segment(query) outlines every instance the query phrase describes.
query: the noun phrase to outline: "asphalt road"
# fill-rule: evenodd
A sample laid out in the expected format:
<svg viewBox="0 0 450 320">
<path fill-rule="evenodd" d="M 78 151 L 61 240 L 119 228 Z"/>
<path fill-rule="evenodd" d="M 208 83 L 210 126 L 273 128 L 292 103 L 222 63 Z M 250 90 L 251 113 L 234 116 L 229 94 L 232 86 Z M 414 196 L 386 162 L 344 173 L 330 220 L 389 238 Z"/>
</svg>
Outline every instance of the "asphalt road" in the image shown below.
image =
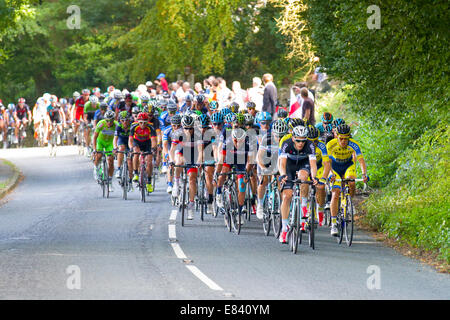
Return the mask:
<svg viewBox="0 0 450 320">
<path fill-rule="evenodd" d="M 450 299 L 450 275 L 436 273 L 432 268 L 403 256 L 375 241 L 370 235 L 357 229 L 353 246 L 339 245 L 329 234 L 329 228 L 320 228 L 316 240 L 316 250 L 311 250 L 304 241 L 297 255 L 292 254 L 287 246 L 281 244 L 272 236 L 266 237 L 262 231 L 262 224 L 256 218 L 245 224 L 239 237 L 226 230 L 222 219 L 207 216 L 203 223 L 197 215 L 193 221 L 186 221 L 185 227 L 181 227 L 180 218 L 169 202 L 164 177 L 160 179 L 148 203 L 142 203 L 136 190 L 127 201 L 121 200 L 121 191 L 117 182 L 110 199 L 102 198 L 101 190 L 92 177 L 92 164 L 84 157 L 78 155 L 75 147 L 61 148 L 56 158 L 49 158 L 45 149 L 1 150 L 1 156 L 15 163 L 23 172 L 25 179 L 0 205 L 0 299 L 200 299 Z"/>
</svg>

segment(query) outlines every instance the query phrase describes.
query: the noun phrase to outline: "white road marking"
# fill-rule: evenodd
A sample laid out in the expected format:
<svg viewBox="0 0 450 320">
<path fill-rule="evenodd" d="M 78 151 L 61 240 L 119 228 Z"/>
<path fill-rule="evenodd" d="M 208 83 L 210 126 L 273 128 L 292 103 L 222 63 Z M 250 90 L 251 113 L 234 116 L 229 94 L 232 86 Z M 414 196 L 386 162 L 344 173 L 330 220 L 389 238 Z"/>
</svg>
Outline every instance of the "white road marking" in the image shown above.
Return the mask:
<svg viewBox="0 0 450 320">
<path fill-rule="evenodd" d="M 177 257 L 177 258 L 182 259 L 187 259 L 187 257 L 182 250 L 178 243 L 171 243 L 171 245 Z"/>
<path fill-rule="evenodd" d="M 223 289 L 208 277 L 195 266 L 191 265 L 186 265 L 186 268 L 190 271 L 199 279 L 211 289 L 217 291 L 223 291 Z M 174 242 L 171 242 L 171 245 L 178 259 L 188 259 L 178 243 Z M 168 224 L 169 240 L 176 240 L 176 224 Z M 178 210 L 172 210 L 170 216 L 169 221 L 172 222 L 176 221 Z"/>
<path fill-rule="evenodd" d="M 211 289 L 217 291 L 223 291 L 223 289 L 213 281 L 209 278 L 203 273 L 195 266 L 189 265 L 187 265 L 186 268 L 187 268 L 198 278 L 204 283 Z"/>
<path fill-rule="evenodd" d="M 176 239 L 176 232 L 175 225 L 172 224 L 168 226 L 169 235 L 169 239 Z"/>
</svg>

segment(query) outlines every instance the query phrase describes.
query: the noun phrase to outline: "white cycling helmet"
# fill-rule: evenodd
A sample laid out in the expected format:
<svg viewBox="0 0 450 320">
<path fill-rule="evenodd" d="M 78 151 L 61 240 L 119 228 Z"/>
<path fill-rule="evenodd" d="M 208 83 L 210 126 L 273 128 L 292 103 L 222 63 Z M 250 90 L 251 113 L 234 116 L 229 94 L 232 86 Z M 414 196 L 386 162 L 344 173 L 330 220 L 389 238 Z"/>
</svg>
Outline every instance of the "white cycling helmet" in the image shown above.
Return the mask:
<svg viewBox="0 0 450 320">
<path fill-rule="evenodd" d="M 115 112 L 111 110 L 107 110 L 109 111 L 106 111 L 104 115 L 104 119 L 109 120 L 111 120 L 115 118 Z"/>
<path fill-rule="evenodd" d="M 99 101 L 98 97 L 94 95 L 92 95 L 89 97 L 89 101 L 92 103 L 90 104 L 97 104 Z"/>
<path fill-rule="evenodd" d="M 292 136 L 295 137 L 307 138 L 308 134 L 308 128 L 307 128 L 303 126 L 296 126 L 293 130 L 292 132 Z"/>
</svg>

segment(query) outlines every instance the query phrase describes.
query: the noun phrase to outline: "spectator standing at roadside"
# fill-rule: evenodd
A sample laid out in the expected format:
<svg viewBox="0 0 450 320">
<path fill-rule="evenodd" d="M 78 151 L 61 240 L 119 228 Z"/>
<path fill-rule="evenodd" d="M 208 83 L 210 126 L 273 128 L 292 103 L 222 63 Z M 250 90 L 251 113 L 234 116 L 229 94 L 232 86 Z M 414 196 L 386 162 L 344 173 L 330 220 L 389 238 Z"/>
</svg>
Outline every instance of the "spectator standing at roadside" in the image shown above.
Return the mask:
<svg viewBox="0 0 450 320">
<path fill-rule="evenodd" d="M 242 111 L 246 109 L 245 107 L 244 100 L 244 99 L 246 95 L 246 91 L 244 90 L 242 90 L 241 85 L 239 81 L 233 81 L 232 86 L 232 101 L 238 103 L 239 105 L 239 111 Z"/>
<path fill-rule="evenodd" d="M 267 73 L 268 74 L 264 74 L 262 79 L 265 85 L 264 89 L 263 98 L 263 103 L 262 110 L 271 114 L 273 119 L 273 116 L 276 110 L 277 94 L 277 89 L 273 82 L 273 77 L 271 74 Z"/>
<path fill-rule="evenodd" d="M 166 79 L 165 80 L 165 75 L 164 73 L 160 73 L 157 77 L 157 80 L 161 81 L 160 82 L 161 87 L 162 85 L 162 90 L 166 92 L 168 91 L 168 83 Z"/>
<path fill-rule="evenodd" d="M 302 119 L 307 119 L 309 123 L 310 124 L 314 126 L 315 124 L 315 112 L 314 101 L 310 98 L 308 96 L 309 92 L 307 88 L 305 87 L 301 89 L 301 93 L 300 93 L 303 100 L 302 107 Z"/>
<path fill-rule="evenodd" d="M 251 102 L 255 103 L 256 107 L 256 111 L 259 112 L 262 110 L 263 102 L 264 87 L 262 85 L 262 80 L 258 77 L 254 77 L 253 80 L 253 87 L 248 89 L 248 100 Z"/>
</svg>

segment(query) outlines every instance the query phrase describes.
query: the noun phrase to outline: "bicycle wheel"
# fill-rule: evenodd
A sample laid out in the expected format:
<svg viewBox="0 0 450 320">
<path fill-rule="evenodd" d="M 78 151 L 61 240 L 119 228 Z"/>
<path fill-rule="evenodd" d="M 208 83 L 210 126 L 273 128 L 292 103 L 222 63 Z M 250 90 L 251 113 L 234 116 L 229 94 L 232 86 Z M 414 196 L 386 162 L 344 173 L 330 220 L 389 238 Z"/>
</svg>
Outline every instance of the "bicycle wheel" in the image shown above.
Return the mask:
<svg viewBox="0 0 450 320">
<path fill-rule="evenodd" d="M 247 221 L 250 221 L 251 219 L 252 206 L 251 204 L 252 198 L 250 182 L 248 181 L 246 184 L 245 199 L 246 215 L 245 217 Z"/>
<path fill-rule="evenodd" d="M 231 200 L 230 205 L 231 203 L 231 209 L 230 211 L 233 230 L 235 234 L 239 234 L 240 233 L 241 223 L 241 216 L 239 212 L 239 209 L 237 199 L 236 190 L 232 187 L 230 191 Z"/>
<path fill-rule="evenodd" d="M 109 177 L 108 166 L 106 158 L 106 154 L 105 154 L 102 161 L 102 170 L 104 185 L 106 196 L 106 198 L 109 198 Z"/>
<path fill-rule="evenodd" d="M 146 179 L 145 166 L 141 166 L 141 170 L 140 174 L 139 183 L 141 191 L 141 200 L 142 202 L 146 202 Z"/>
<path fill-rule="evenodd" d="M 201 221 L 204 221 L 204 215 L 206 211 L 206 206 L 205 189 L 206 185 L 205 184 L 205 180 L 204 173 L 202 170 L 202 172 L 199 185 L 198 190 L 200 190 L 199 196 L 200 208 L 200 215 Z"/>
<path fill-rule="evenodd" d="M 232 229 L 231 217 L 231 213 L 230 196 L 229 192 L 228 187 L 227 187 L 223 189 L 223 195 L 222 193 L 223 199 L 223 208 L 220 209 L 224 215 L 224 221 L 227 228 L 230 233 Z"/>
<path fill-rule="evenodd" d="M 122 182 L 123 198 L 125 200 L 127 200 L 127 194 L 129 182 L 128 171 L 128 167 L 127 160 L 125 157 L 122 169 L 122 174 L 121 178 Z"/>
<path fill-rule="evenodd" d="M 315 219 L 316 209 L 315 196 L 311 196 L 309 203 L 310 203 L 310 208 L 309 212 L 308 225 L 309 245 L 314 251 L 315 248 L 315 230 L 316 226 Z"/>
<path fill-rule="evenodd" d="M 295 224 L 293 232 L 294 234 L 293 253 L 296 254 L 297 252 L 298 246 L 301 242 L 302 236 L 301 226 L 300 211 L 300 204 L 297 200 L 294 204 L 294 214 Z"/>
<path fill-rule="evenodd" d="M 343 239 L 343 227 L 344 221 L 342 217 L 342 210 L 340 207 L 336 221 L 338 230 L 338 235 L 337 240 L 338 244 L 341 244 Z"/>
<path fill-rule="evenodd" d="M 331 226 L 331 212 L 329 208 L 328 208 L 324 210 L 324 224 L 322 225 L 327 226 Z"/>
<path fill-rule="evenodd" d="M 354 225 L 353 220 L 354 222 L 354 209 L 351 197 L 352 196 L 348 195 L 347 194 L 346 207 L 344 214 L 344 218 L 345 222 L 344 226 L 344 230 L 346 242 L 348 246 L 351 246 L 353 238 Z"/>
<path fill-rule="evenodd" d="M 281 232 L 282 224 L 281 217 L 280 192 L 277 187 L 273 192 L 273 196 L 271 213 L 271 217 L 274 234 L 275 238 L 278 238 Z"/>
<path fill-rule="evenodd" d="M 181 211 L 181 225 L 184 226 L 185 215 L 186 203 L 186 178 L 185 173 L 183 170 L 182 184 L 183 184 L 182 188 L 182 192 Z"/>
<path fill-rule="evenodd" d="M 264 234 L 269 237 L 271 225 L 271 209 L 270 211 L 271 203 L 269 197 L 270 192 L 271 191 L 267 190 L 263 199 L 263 226 Z"/>
</svg>

